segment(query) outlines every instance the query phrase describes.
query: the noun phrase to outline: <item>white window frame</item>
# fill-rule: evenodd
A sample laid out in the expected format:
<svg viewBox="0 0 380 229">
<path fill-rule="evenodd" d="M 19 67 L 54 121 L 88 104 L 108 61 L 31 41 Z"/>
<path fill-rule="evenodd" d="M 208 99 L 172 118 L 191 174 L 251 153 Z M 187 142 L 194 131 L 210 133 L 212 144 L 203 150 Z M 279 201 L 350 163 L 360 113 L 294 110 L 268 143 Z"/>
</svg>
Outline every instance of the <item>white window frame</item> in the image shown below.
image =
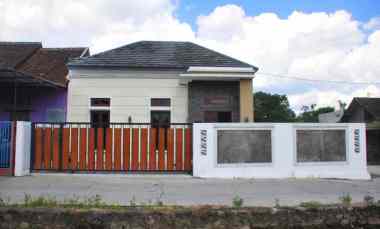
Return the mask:
<svg viewBox="0 0 380 229">
<path fill-rule="evenodd" d="M 112 122 L 111 119 L 111 115 L 112 97 L 110 96 L 90 96 L 92 97 L 88 97 L 88 111 L 89 109 L 88 115 L 88 119 L 90 123 L 91 121 L 91 111 L 109 111 L 110 115 L 110 122 Z M 96 98 L 106 98 L 110 100 L 110 106 L 91 106 L 91 99 L 95 99 Z"/>
<path fill-rule="evenodd" d="M 215 144 L 214 152 L 213 153 L 213 157 L 214 167 L 219 168 L 229 168 L 250 167 L 273 167 L 276 159 L 274 154 L 275 148 L 275 144 L 274 126 L 270 125 L 264 125 L 257 127 L 237 127 L 239 126 L 233 127 L 224 127 L 223 124 L 218 124 L 215 128 L 214 136 L 213 136 Z M 240 163 L 218 163 L 217 156 L 218 158 L 218 146 L 217 142 L 218 138 L 218 131 L 221 130 L 264 130 L 268 131 L 269 130 L 271 134 L 271 162 L 260 162 Z"/>
</svg>

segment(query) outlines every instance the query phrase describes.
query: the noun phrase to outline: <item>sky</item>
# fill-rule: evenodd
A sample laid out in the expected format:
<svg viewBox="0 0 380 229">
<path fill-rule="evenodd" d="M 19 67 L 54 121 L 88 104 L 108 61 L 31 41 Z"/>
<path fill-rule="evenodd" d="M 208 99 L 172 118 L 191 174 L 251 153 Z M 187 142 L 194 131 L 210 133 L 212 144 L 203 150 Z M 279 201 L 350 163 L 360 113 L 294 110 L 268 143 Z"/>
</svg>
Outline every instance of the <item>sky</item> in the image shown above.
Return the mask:
<svg viewBox="0 0 380 229">
<path fill-rule="evenodd" d="M 380 97 L 380 3 L 376 0 L 331 0 L 327 1 L 303 0 L 268 0 L 264 1 L 250 0 L 215 0 L 211 1 L 199 0 L 81 0 L 0 0 L 0 41 L 42 41 L 45 47 L 88 46 L 92 54 L 141 40 L 173 40 L 194 42 L 242 60 L 260 68 L 253 82 L 254 91 L 263 91 L 288 95 L 291 107 L 298 112 L 303 105 L 317 104 L 317 107 L 338 105 L 338 100 L 349 103 L 353 97 L 361 96 Z M 310 81 L 296 80 L 300 78 Z"/>
</svg>

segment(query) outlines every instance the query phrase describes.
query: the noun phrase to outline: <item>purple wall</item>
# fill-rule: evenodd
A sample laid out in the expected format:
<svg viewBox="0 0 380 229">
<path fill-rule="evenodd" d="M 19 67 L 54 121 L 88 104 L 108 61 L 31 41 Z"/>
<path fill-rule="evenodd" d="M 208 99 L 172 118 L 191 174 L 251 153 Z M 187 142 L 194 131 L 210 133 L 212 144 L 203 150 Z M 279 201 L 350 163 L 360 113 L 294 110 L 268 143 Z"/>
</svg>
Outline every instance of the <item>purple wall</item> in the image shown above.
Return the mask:
<svg viewBox="0 0 380 229">
<path fill-rule="evenodd" d="M 50 109 L 62 109 L 64 112 L 64 120 L 66 120 L 66 108 L 67 88 L 56 88 L 36 87 L 31 88 L 18 88 L 18 99 L 21 100 L 28 101 L 31 107 L 30 120 L 34 122 L 48 121 L 47 118 L 48 118 L 47 111 Z M 10 115 L 9 111 L 4 111 L 5 104 L 11 105 L 13 96 L 13 89 L 9 88 L 1 88 L 0 93 L 0 121 L 10 120 Z"/>
</svg>

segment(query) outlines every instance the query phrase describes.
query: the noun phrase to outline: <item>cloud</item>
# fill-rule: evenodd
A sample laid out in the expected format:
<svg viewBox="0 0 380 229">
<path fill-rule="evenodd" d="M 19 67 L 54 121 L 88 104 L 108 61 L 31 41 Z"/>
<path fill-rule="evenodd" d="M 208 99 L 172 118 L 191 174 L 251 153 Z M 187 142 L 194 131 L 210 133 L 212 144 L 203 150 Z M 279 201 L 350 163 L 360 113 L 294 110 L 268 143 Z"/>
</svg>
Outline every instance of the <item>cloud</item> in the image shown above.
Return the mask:
<svg viewBox="0 0 380 229">
<path fill-rule="evenodd" d="M 348 104 L 350 103 L 353 97 L 371 97 L 380 95 L 380 88 L 374 85 L 371 85 L 351 91 L 351 93 L 344 93 L 334 90 L 324 90 L 322 91 L 314 89 L 305 93 L 299 94 L 290 95 L 288 98 L 292 104 L 298 104 L 294 107 L 296 112 L 300 112 L 303 104 L 308 105 L 317 104 L 317 107 L 330 106 L 334 106 L 332 107 L 338 108 L 338 102 L 339 100 Z"/>
<path fill-rule="evenodd" d="M 117 0 L 110 1 L 100 0 L 67 0 L 63 1 L 59 0 L 27 0 L 23 1 L 5 0 L 0 0 L 1 14 L 0 19 L 0 40 L 7 40 L 30 41 L 42 41 L 47 46 L 91 46 L 91 50 L 96 52 L 105 50 L 103 48 L 110 48 L 114 45 L 124 44 L 131 41 L 131 36 L 135 39 L 141 39 L 145 37 L 152 39 L 166 38 L 179 31 L 190 30 L 188 25 L 178 26 L 179 22 L 173 15 L 176 5 L 175 1 L 164 0 L 125 1 Z M 103 41 L 109 42 L 112 41 L 109 45 L 104 45 Z M 192 35 L 187 31 L 185 35 Z M 111 37 L 115 35 L 115 42 Z M 158 26 L 152 26 L 153 22 Z M 170 28 L 174 28 L 173 32 Z"/>
<path fill-rule="evenodd" d="M 380 17 L 373 17 L 375 18 L 371 18 L 368 22 L 363 25 L 363 28 L 367 30 L 379 30 L 380 28 Z"/>
<path fill-rule="evenodd" d="M 280 75 L 316 80 L 327 80 L 351 82 L 380 82 L 380 30 L 374 30 L 369 34 L 361 28 L 362 22 L 355 21 L 347 11 L 338 11 L 329 14 L 324 12 L 306 13 L 295 11 L 285 19 L 280 18 L 274 13 L 264 13 L 254 16 L 247 15 L 241 7 L 234 5 L 226 5 L 217 8 L 208 15 L 199 16 L 198 22 L 197 40 L 208 46 L 235 57 L 242 59 L 259 67 L 259 73 L 274 73 Z M 320 106 L 329 105 L 335 105 L 339 99 L 348 102 L 352 97 L 361 93 L 352 91 L 365 91 L 371 89 L 370 96 L 380 96 L 379 84 L 370 85 L 328 84 L 308 82 L 302 82 L 259 74 L 254 81 L 254 89 L 280 92 L 288 94 L 291 105 L 297 110 L 303 105 L 315 103 Z M 232 18 L 226 22 L 227 18 Z"/>
<path fill-rule="evenodd" d="M 197 18 L 195 31 L 187 22 L 180 21 L 175 15 L 179 2 L 174 0 L 147 0 L 143 1 L 67 0 L 28 0 L 22 1 L 0 0 L 0 40 L 21 41 L 43 41 L 44 46 L 90 46 L 91 52 L 95 53 L 139 40 L 182 40 L 193 41 L 260 67 L 259 73 L 271 73 L 312 79 L 342 81 L 364 81 L 373 83 L 366 85 L 328 84 L 297 81 L 258 74 L 254 82 L 254 91 L 263 90 L 271 92 L 288 94 L 292 106 L 297 110 L 300 106 L 316 103 L 320 106 L 325 105 L 335 105 L 339 98 L 347 102 L 354 96 L 370 90 L 370 96 L 380 96 L 379 84 L 374 83 L 380 81 L 380 39 L 379 16 L 365 22 L 356 21 L 347 10 L 330 13 L 321 12 L 307 13 L 295 11 L 286 18 L 281 18 L 274 13 L 269 12 L 256 15 L 248 15 L 241 6 L 230 4 L 217 7 L 209 14 L 201 15 Z"/>
</svg>

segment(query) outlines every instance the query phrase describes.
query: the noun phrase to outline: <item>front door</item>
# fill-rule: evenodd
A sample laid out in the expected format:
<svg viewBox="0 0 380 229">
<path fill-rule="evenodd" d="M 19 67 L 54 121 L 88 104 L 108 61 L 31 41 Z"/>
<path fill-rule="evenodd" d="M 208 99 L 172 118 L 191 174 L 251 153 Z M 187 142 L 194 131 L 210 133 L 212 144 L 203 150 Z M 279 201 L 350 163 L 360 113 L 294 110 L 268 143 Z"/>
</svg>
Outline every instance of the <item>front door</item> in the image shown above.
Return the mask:
<svg viewBox="0 0 380 229">
<path fill-rule="evenodd" d="M 216 122 L 232 122 L 232 116 L 230 111 L 207 111 L 205 112 L 205 116 L 204 118 L 205 122 L 211 123 Z"/>
</svg>

